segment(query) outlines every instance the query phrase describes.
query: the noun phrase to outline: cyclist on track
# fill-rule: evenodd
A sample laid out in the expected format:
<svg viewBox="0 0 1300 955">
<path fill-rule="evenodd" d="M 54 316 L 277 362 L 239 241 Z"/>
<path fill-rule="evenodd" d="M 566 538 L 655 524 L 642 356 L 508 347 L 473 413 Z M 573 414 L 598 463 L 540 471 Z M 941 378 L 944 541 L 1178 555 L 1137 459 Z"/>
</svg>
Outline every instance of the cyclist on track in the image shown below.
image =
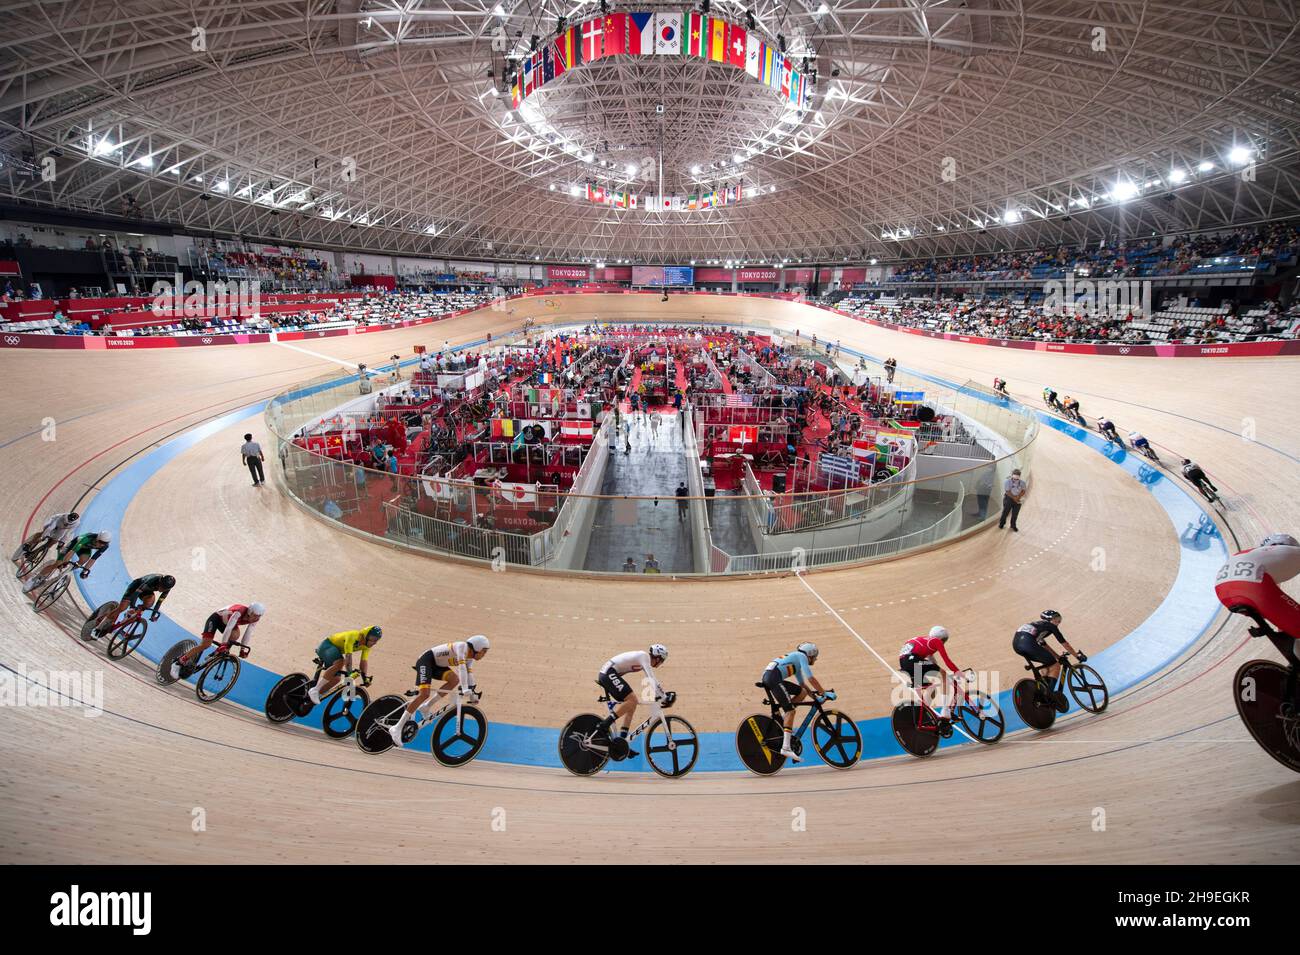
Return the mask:
<svg viewBox="0 0 1300 955">
<path fill-rule="evenodd" d="M 1189 459 L 1183 459 L 1181 464 L 1183 476 L 1191 483 L 1201 489 L 1204 494 L 1207 488 L 1211 492 L 1217 494 L 1218 489 L 1209 479 L 1201 467 L 1195 462 Z"/>
<path fill-rule="evenodd" d="M 783 737 L 781 754 L 794 762 L 800 761 L 800 756 L 791 749 L 791 739 L 796 706 L 807 697 L 809 690 L 828 700 L 834 700 L 836 696 L 833 691 L 825 691 L 810 669 L 819 656 L 819 650 L 815 643 L 803 642 L 798 645 L 794 651 L 770 662 L 765 669 L 761 679 L 763 685 L 783 712 Z M 798 683 L 788 682 L 791 677 Z"/>
<path fill-rule="evenodd" d="M 1288 696 L 1295 701 L 1297 692 L 1297 679 L 1300 669 L 1300 604 L 1281 589 L 1280 583 L 1300 576 L 1300 541 L 1288 534 L 1274 534 L 1264 538 L 1259 547 L 1235 554 L 1220 570 L 1216 578 L 1215 593 L 1226 608 L 1246 607 L 1259 615 L 1284 637 L 1291 637 L 1290 641 L 1280 638 L 1274 641 L 1291 665 L 1288 681 Z M 1263 636 L 1263 632 L 1251 627 L 1251 636 Z"/>
<path fill-rule="evenodd" d="M 1045 404 L 1054 409 L 1061 410 L 1061 406 L 1057 398 L 1057 392 L 1048 385 L 1043 390 L 1043 399 Z"/>
<path fill-rule="evenodd" d="M 83 579 L 87 578 L 95 563 L 109 548 L 112 538 L 108 531 L 80 534 L 58 550 L 56 558 L 42 566 L 23 586 L 23 593 L 28 593 L 45 584 L 51 575 L 59 572 L 71 564 L 76 565 Z"/>
<path fill-rule="evenodd" d="M 1062 401 L 1062 406 L 1068 417 L 1077 418 L 1080 416 L 1079 410 L 1080 406 L 1078 400 L 1066 395 Z"/>
<path fill-rule="evenodd" d="M 1058 628 L 1063 616 L 1055 610 L 1044 610 L 1038 620 L 1028 623 L 1017 630 L 1013 638 L 1013 650 L 1028 661 L 1046 666 L 1045 676 L 1050 680 L 1052 687 L 1049 694 L 1057 709 L 1063 712 L 1069 707 L 1064 693 L 1054 687 L 1060 672 L 1062 655 L 1058 656 L 1044 644 L 1048 636 L 1054 636 L 1064 647 L 1067 652 L 1074 655 L 1081 662 L 1086 662 L 1087 656 L 1074 649 Z"/>
<path fill-rule="evenodd" d="M 401 747 L 403 726 L 420 710 L 422 722 L 436 706 L 439 700 L 460 686 L 471 702 L 477 702 L 479 696 L 472 663 L 483 658 L 490 648 L 490 641 L 485 635 L 473 635 L 466 640 L 431 647 L 420 656 L 415 666 L 417 695 L 412 698 L 390 731 L 395 744 Z M 443 680 L 441 687 L 434 692 L 432 685 L 433 680 Z"/>
<path fill-rule="evenodd" d="M 1128 435 L 1128 439 L 1133 449 L 1145 452 L 1150 451 L 1150 444 L 1148 439 L 1140 433 L 1132 430 Z"/>
<path fill-rule="evenodd" d="M 152 620 L 158 621 L 161 605 L 177 582 L 172 575 L 149 574 L 132 580 L 118 603 L 110 610 L 99 616 L 91 633 L 91 639 L 98 639 L 102 631 L 112 627 L 122 613 L 128 609 L 137 607 L 147 610 L 152 610 Z"/>
<path fill-rule="evenodd" d="M 359 671 L 364 685 L 369 686 L 373 677 L 367 675 L 369 653 L 383 636 L 382 628 L 373 625 L 358 629 L 336 633 L 322 641 L 316 652 L 318 657 L 325 666 L 317 683 L 308 690 L 308 696 L 315 705 L 339 683 L 343 672 L 350 674 Z M 360 654 L 358 670 L 353 670 L 353 656 L 356 652 Z"/>
<path fill-rule="evenodd" d="M 249 605 L 233 604 L 211 613 L 205 622 L 201 637 L 203 642 L 184 653 L 171 664 L 170 677 L 175 680 L 189 677 L 193 671 L 193 665 L 198 662 L 220 633 L 220 643 L 233 645 L 237 643 L 241 646 L 240 657 L 247 657 L 251 649 L 250 639 L 256 625 L 266 613 L 265 606 L 257 601 Z M 239 630 L 241 626 L 245 627 L 241 641 Z"/>
<path fill-rule="evenodd" d="M 934 661 L 934 655 L 938 655 L 955 678 L 961 672 L 945 651 L 950 635 L 944 626 L 934 626 L 927 636 L 913 638 L 901 647 L 899 668 L 918 692 L 928 695 L 926 701 L 939 717 L 941 722 L 951 720 L 945 709 L 941 709 L 934 698 L 945 686 L 944 670 Z M 933 682 L 927 682 L 927 676 L 934 674 L 940 678 Z"/>
<path fill-rule="evenodd" d="M 643 688 L 656 700 L 662 703 L 668 698 L 666 693 L 656 679 L 654 669 L 664 664 L 668 657 L 668 650 L 662 643 L 654 643 L 646 650 L 629 651 L 614 656 L 601 665 L 596 681 L 613 701 L 617 704 L 612 711 L 601 723 L 601 731 L 608 733 L 615 721 L 621 718 L 620 738 L 625 739 L 630 735 L 630 726 L 639 698 L 625 678 L 626 673 L 643 672 Z M 628 755 L 634 757 L 637 753 L 629 749 Z"/>
<path fill-rule="evenodd" d="M 80 521 L 80 516 L 77 512 L 56 513 L 47 519 L 41 529 L 29 536 L 14 553 L 11 560 L 16 563 L 46 540 L 53 545 L 61 546 L 72 537 Z"/>
<path fill-rule="evenodd" d="M 1103 415 L 1097 419 L 1097 430 L 1109 440 L 1123 447 L 1124 442 L 1120 436 L 1114 423 L 1108 418 Z"/>
</svg>

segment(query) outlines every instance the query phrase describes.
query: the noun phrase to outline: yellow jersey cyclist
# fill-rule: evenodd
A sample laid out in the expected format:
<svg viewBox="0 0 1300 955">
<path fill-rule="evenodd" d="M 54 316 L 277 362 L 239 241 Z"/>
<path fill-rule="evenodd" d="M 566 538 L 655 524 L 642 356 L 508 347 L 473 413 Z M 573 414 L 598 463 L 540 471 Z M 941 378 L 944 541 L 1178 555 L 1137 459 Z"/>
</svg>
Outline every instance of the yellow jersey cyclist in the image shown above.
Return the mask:
<svg viewBox="0 0 1300 955">
<path fill-rule="evenodd" d="M 660 643 L 654 643 L 646 650 L 629 651 L 616 655 L 608 660 L 600 667 L 596 681 L 615 704 L 613 711 L 601 722 L 601 729 L 607 734 L 617 718 L 622 720 L 619 738 L 626 739 L 630 732 L 630 726 L 639 699 L 626 678 L 627 673 L 642 672 L 644 688 L 656 701 L 664 702 L 668 696 L 656 679 L 654 670 L 666 662 L 668 655 L 667 647 Z M 639 754 L 629 749 L 628 755 L 633 758 Z"/>
<path fill-rule="evenodd" d="M 177 582 L 172 575 L 150 574 L 132 580 L 118 603 L 109 611 L 99 616 L 90 638 L 95 639 L 101 636 L 101 631 L 111 628 L 125 609 L 138 607 L 143 610 L 152 610 L 151 619 L 156 622 L 159 618 L 162 604 Z"/>
<path fill-rule="evenodd" d="M 426 650 L 419 658 L 415 666 L 417 695 L 411 699 L 390 732 L 395 744 L 402 746 L 402 729 L 419 709 L 422 721 L 435 708 L 439 700 L 461 686 L 471 702 L 478 702 L 477 685 L 473 672 L 473 663 L 484 658 L 490 648 L 490 640 L 480 633 L 465 640 L 439 645 Z M 436 692 L 431 688 L 434 680 L 444 681 Z"/>
<path fill-rule="evenodd" d="M 809 690 L 827 700 L 834 700 L 836 696 L 833 691 L 825 691 L 812 673 L 811 667 L 819 657 L 819 650 L 815 643 L 803 642 L 792 652 L 771 661 L 766 667 L 761 679 L 762 684 L 783 712 L 783 737 L 781 754 L 793 762 L 800 762 L 800 756 L 791 749 L 791 739 L 796 706 L 806 698 Z M 796 682 L 788 682 L 792 677 Z"/>
<path fill-rule="evenodd" d="M 88 576 L 96 561 L 108 550 L 112 540 L 110 532 L 102 531 L 79 535 L 58 551 L 55 559 L 46 563 L 23 585 L 23 593 L 28 593 L 45 584 L 51 575 L 59 572 L 70 565 L 75 565 L 79 570 L 80 576 L 84 579 Z"/>
<path fill-rule="evenodd" d="M 16 564 L 44 541 L 48 541 L 51 545 L 62 546 L 73 536 L 80 522 L 80 516 L 77 512 L 56 513 L 46 520 L 42 527 L 22 543 L 11 559 Z"/>
<path fill-rule="evenodd" d="M 369 654 L 383 636 L 382 629 L 373 625 L 364 628 L 336 633 L 322 641 L 315 653 L 324 666 L 318 682 L 308 690 L 308 696 L 315 705 L 340 682 L 342 672 L 352 673 L 359 671 L 365 685 L 369 685 L 372 678 L 367 674 Z M 354 671 L 353 662 L 354 655 L 359 655 L 358 667 Z"/>
</svg>

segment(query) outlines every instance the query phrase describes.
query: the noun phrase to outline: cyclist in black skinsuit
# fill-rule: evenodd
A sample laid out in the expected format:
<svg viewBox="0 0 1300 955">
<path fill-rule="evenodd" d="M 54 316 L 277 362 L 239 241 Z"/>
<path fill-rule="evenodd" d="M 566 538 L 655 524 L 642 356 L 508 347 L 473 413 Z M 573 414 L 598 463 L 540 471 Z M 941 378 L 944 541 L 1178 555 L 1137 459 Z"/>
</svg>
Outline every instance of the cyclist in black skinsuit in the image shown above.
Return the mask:
<svg viewBox="0 0 1300 955">
<path fill-rule="evenodd" d="M 1069 653 L 1074 654 L 1083 663 L 1087 656 L 1080 653 L 1071 646 L 1059 629 L 1061 614 L 1053 610 L 1045 610 L 1039 620 L 1028 623 L 1017 630 L 1013 638 L 1013 650 L 1026 659 L 1047 667 L 1045 674 L 1054 684 L 1059 675 L 1061 658 L 1045 645 L 1046 638 L 1053 635 Z M 1050 694 L 1056 707 L 1062 711 L 1069 706 L 1064 693 L 1053 688 Z"/>
<path fill-rule="evenodd" d="M 134 606 L 152 610 L 152 620 L 158 620 L 161 606 L 175 584 L 175 578 L 170 575 L 150 574 L 132 580 L 118 603 L 110 610 L 104 614 L 100 615 L 92 632 L 93 638 L 100 636 L 100 631 L 110 627 L 115 623 L 122 612 Z"/>
<path fill-rule="evenodd" d="M 1206 489 L 1217 495 L 1218 488 L 1212 484 L 1203 470 L 1199 465 L 1189 459 L 1182 459 L 1182 473 L 1189 482 L 1197 486 L 1205 493 Z"/>
</svg>

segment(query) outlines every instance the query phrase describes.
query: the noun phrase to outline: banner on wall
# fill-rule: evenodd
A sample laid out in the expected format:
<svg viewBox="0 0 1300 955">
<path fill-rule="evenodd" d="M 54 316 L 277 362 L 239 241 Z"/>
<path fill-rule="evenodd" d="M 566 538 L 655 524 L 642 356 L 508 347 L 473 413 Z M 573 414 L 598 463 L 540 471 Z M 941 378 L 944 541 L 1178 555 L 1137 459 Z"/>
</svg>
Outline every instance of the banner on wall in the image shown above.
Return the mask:
<svg viewBox="0 0 1300 955">
<path fill-rule="evenodd" d="M 589 276 L 589 271 L 586 267 L 578 266 L 547 266 L 547 278 L 551 279 L 572 280 L 586 280 Z"/>
</svg>

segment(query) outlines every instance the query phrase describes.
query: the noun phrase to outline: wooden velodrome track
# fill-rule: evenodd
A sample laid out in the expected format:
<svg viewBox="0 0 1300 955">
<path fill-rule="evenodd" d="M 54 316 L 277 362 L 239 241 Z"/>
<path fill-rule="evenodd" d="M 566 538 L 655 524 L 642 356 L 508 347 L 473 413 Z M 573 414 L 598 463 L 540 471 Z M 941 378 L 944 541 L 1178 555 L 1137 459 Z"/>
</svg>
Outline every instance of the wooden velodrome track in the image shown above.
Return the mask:
<svg viewBox="0 0 1300 955">
<path fill-rule="evenodd" d="M 615 857 L 640 861 L 931 861 L 1300 862 L 1300 779 L 1258 750 L 1234 714 L 1230 678 L 1241 660 L 1274 653 L 1224 614 L 1180 661 L 1116 700 L 1104 716 L 1064 720 L 1052 733 L 1012 735 L 994 748 L 958 747 L 922 761 L 901 755 L 840 772 L 814 767 L 769 778 L 701 772 L 676 781 L 619 772 L 581 780 L 562 772 L 480 761 L 452 771 L 415 752 L 373 757 L 227 704 L 200 706 L 187 686 L 161 691 L 143 663 L 113 664 L 77 639 L 70 598 L 49 619 L 35 617 L 10 573 L 2 579 L 0 663 L 13 670 L 104 670 L 104 714 L 90 719 L 76 708 L 1 708 L 0 861 L 302 862 L 370 861 L 573 862 Z M 300 510 L 274 485 L 252 489 L 236 452 L 244 429 L 270 444 L 259 416 L 196 444 L 147 481 L 127 512 L 119 545 L 131 572 L 171 571 L 182 579 L 167 612 L 196 631 L 211 609 L 236 599 L 268 604 L 252 659 L 273 670 L 303 669 L 324 633 L 375 622 L 388 634 L 373 660 L 376 693 L 405 689 L 414 657 L 430 644 L 483 631 L 495 646 L 479 669 L 490 719 L 554 727 L 595 702 L 594 668 L 611 653 L 663 639 L 673 651 L 662 678 L 681 695 L 677 709 L 701 730 L 730 731 L 757 701 L 753 684 L 766 660 L 801 637 L 822 645 L 818 674 L 856 719 L 885 715 L 890 705 L 888 674 L 798 580 L 604 580 L 489 570 L 408 554 L 338 532 Z M 1166 460 L 1185 454 L 1200 459 L 1225 491 L 1227 544 L 1300 526 L 1300 364 L 1291 359 L 1177 360 L 1081 357 L 960 344 L 883 330 L 791 303 L 727 297 L 579 296 L 525 300 L 433 326 L 285 345 L 99 352 L 1 353 L 4 540 L 14 543 L 34 519 L 71 506 L 135 455 L 171 435 L 353 361 L 378 362 L 417 343 L 465 342 L 515 328 L 530 314 L 545 322 L 599 319 L 726 320 L 800 329 L 950 380 L 1008 378 L 1013 393 L 1031 402 L 1045 383 L 1079 397 L 1090 420 L 1100 411 L 1153 437 Z M 1179 544 L 1166 516 L 1136 482 L 1097 453 L 1044 428 L 1020 535 L 991 530 L 925 554 L 862 568 L 810 575 L 807 582 L 888 660 L 906 638 L 941 622 L 955 634 L 949 646 L 959 665 L 1000 671 L 1005 688 L 1022 674 L 1009 635 L 1046 605 L 1061 609 L 1071 641 L 1094 653 L 1131 631 L 1159 604 L 1174 578 Z M 1090 569 L 1096 547 L 1107 551 L 1105 572 Z M 205 810 L 206 829 L 192 831 L 195 809 Z M 791 828 L 795 811 L 806 811 L 806 830 Z"/>
</svg>

